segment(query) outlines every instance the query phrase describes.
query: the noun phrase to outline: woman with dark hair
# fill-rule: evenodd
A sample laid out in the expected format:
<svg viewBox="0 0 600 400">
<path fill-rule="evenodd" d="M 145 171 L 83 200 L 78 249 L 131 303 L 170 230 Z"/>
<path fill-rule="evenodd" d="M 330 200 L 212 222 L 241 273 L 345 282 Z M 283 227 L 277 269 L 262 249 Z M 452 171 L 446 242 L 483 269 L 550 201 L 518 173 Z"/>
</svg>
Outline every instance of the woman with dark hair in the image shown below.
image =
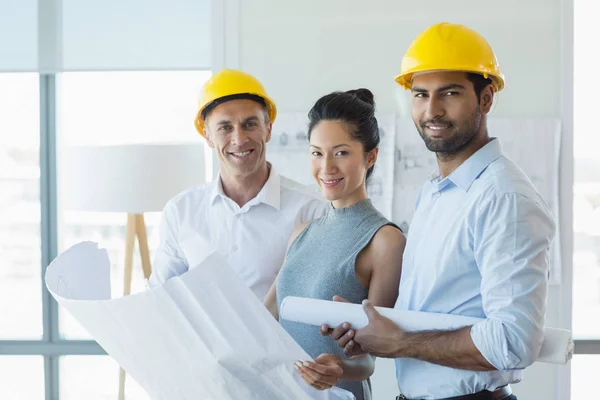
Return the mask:
<svg viewBox="0 0 600 400">
<path fill-rule="evenodd" d="M 335 92 L 320 98 L 309 112 L 309 136 L 312 173 L 323 195 L 331 203 L 327 215 L 302 225 L 292 234 L 284 263 L 275 282 L 265 300 L 265 304 L 277 320 L 280 303 L 286 296 L 295 296 L 329 300 L 336 296 L 342 296 L 336 300 L 359 303 L 368 298 L 375 306 L 392 307 L 397 299 L 403 252 L 406 240 L 401 230 L 375 209 L 367 195 L 366 185 L 377 160 L 379 140 L 379 130 L 376 118 L 373 95 L 367 88 L 343 92 Z M 294 322 L 281 321 L 282 326 L 315 361 L 300 361 L 295 365 L 303 379 L 315 388 L 323 390 L 335 386 L 348 390 L 354 394 L 357 400 L 372 399 L 369 378 L 374 370 L 374 357 L 368 354 L 348 357 L 336 342 L 320 333 L 318 328 Z"/>
</svg>

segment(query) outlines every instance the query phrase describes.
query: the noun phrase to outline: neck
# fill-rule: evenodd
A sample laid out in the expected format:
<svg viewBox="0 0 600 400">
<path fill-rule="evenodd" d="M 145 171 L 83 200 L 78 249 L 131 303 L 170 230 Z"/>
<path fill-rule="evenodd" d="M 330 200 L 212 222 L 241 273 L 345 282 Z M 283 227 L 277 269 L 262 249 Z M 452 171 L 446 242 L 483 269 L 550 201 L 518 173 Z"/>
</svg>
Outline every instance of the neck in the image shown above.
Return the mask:
<svg viewBox="0 0 600 400">
<path fill-rule="evenodd" d="M 332 202 L 332 206 L 337 209 L 346 208 L 366 199 L 367 197 L 366 189 L 365 185 L 361 185 L 356 191 L 351 194 L 340 199 L 334 200 Z"/>
<path fill-rule="evenodd" d="M 239 207 L 243 207 L 248 202 L 257 196 L 269 178 L 270 170 L 270 166 L 265 162 L 258 170 L 249 175 L 238 175 L 229 173 L 225 170 L 221 170 L 220 176 L 224 194 L 235 202 Z"/>
<path fill-rule="evenodd" d="M 446 177 L 459 167 L 462 163 L 468 159 L 476 152 L 490 142 L 486 127 L 483 127 L 482 129 L 469 144 L 457 152 L 453 153 L 436 153 L 437 160 L 440 173 L 442 179 Z"/>
</svg>

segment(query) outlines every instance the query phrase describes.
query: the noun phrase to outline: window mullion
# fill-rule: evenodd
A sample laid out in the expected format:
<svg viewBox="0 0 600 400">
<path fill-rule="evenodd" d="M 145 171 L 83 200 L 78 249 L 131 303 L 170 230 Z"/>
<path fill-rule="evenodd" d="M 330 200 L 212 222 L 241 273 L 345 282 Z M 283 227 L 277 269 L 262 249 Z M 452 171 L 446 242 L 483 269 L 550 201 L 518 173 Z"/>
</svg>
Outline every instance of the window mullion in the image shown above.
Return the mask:
<svg viewBox="0 0 600 400">
<path fill-rule="evenodd" d="M 56 75 L 40 74 L 40 177 L 41 231 L 41 256 L 43 327 L 43 341 L 49 343 L 59 340 L 58 319 L 58 305 L 46 288 L 44 278 L 47 266 L 57 256 L 57 189 L 56 138 Z M 58 357 L 45 356 L 45 378 L 46 400 L 58 400 Z"/>
</svg>

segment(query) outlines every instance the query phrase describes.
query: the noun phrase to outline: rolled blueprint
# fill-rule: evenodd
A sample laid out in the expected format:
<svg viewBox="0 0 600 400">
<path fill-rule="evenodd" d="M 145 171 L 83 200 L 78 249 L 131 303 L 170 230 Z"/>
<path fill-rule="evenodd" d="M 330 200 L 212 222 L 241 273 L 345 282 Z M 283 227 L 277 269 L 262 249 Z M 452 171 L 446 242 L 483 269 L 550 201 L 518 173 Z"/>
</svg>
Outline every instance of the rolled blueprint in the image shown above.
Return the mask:
<svg viewBox="0 0 600 400">
<path fill-rule="evenodd" d="M 368 319 L 363 310 L 362 306 L 358 304 L 345 303 L 314 299 L 295 297 L 290 296 L 285 298 L 281 304 L 279 314 L 281 319 L 318 326 L 325 324 L 335 327 L 347 321 L 353 329 L 360 329 L 368 324 Z M 474 324 L 483 320 L 479 318 L 447 314 L 399 310 L 390 308 L 376 307 L 377 311 L 385 317 L 389 319 L 408 332 L 428 330 L 451 330 Z M 544 341 L 537 362 L 565 365 L 571 358 L 573 353 L 573 343 L 570 331 L 556 328 L 544 328 Z"/>
</svg>

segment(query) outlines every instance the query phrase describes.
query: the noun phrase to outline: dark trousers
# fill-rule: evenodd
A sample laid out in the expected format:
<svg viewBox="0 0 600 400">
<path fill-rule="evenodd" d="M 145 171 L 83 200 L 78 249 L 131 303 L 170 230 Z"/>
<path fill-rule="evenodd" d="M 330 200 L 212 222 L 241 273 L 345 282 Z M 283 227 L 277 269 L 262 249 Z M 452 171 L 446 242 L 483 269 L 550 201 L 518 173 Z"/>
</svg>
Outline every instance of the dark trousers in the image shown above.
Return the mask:
<svg viewBox="0 0 600 400">
<path fill-rule="evenodd" d="M 518 399 L 515 394 L 511 394 L 511 395 L 507 397 L 504 399 L 502 400 L 518 400 Z M 473 399 L 474 400 L 485 400 L 485 397 L 474 397 L 478 395 L 471 395 Z M 467 399 L 469 399 L 470 398 L 466 396 L 463 398 Z M 464 397 L 460 397 L 462 398 Z M 441 400 L 443 400 L 442 398 Z"/>
</svg>

